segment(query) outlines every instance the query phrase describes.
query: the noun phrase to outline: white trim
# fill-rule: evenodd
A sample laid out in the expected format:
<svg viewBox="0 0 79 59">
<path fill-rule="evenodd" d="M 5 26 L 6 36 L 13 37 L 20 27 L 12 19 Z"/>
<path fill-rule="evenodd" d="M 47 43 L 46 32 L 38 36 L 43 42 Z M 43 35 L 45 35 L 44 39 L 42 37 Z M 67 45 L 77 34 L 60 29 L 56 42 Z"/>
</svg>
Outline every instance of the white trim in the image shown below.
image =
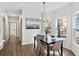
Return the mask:
<svg viewBox="0 0 79 59">
<path fill-rule="evenodd" d="M 79 47 L 79 45 L 76 43 L 72 42 L 72 44 L 77 45 L 75 46 Z"/>
<path fill-rule="evenodd" d="M 79 50 L 77 50 L 75 49 L 79 48 L 79 45 L 75 44 L 77 43 L 72 42 L 72 46 L 73 44 L 72 50 L 77 57 L 79 55 L 78 51 L 79 53 Z M 75 46 L 75 47 L 74 48 L 74 46 Z"/>
<path fill-rule="evenodd" d="M 67 18 L 67 16 L 57 16 L 59 17 L 56 16 L 55 18 L 56 20 L 59 19 Z"/>
<path fill-rule="evenodd" d="M 22 45 L 34 44 L 33 42 L 22 42 Z"/>
<path fill-rule="evenodd" d="M 77 11 L 72 14 L 75 15 L 78 13 L 79 13 L 79 11 Z"/>
</svg>

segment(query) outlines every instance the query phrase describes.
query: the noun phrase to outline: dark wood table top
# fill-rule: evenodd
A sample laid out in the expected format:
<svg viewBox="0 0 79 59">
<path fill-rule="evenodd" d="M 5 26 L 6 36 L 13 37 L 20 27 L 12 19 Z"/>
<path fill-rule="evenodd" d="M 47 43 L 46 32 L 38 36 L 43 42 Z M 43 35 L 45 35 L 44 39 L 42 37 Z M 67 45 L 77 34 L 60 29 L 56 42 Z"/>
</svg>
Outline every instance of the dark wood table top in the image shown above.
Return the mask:
<svg viewBox="0 0 79 59">
<path fill-rule="evenodd" d="M 42 40 L 40 39 L 41 42 L 48 44 L 53 44 L 57 41 L 62 41 L 66 39 L 64 38 L 54 38 L 51 37 L 47 38 L 47 40 L 45 39 Z"/>
</svg>

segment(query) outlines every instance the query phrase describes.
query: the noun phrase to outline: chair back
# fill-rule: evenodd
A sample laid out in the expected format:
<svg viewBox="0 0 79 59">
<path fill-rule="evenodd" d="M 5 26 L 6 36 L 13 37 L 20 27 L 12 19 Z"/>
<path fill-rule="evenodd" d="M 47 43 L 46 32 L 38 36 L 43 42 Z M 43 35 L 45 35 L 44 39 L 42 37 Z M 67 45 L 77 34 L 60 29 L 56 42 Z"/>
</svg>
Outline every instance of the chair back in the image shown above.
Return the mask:
<svg viewBox="0 0 79 59">
<path fill-rule="evenodd" d="M 60 50 L 61 46 L 61 41 L 57 41 L 57 42 L 53 44 L 53 50 L 56 50 L 54 51 L 58 50 L 57 51 Z"/>
<path fill-rule="evenodd" d="M 37 43 L 37 47 L 40 47 L 41 43 L 40 42 L 40 35 L 41 37 L 40 33 L 39 36 L 37 33 L 36 37 Z"/>
<path fill-rule="evenodd" d="M 37 34 L 36 37 L 37 43 L 37 47 L 42 47 L 44 45 L 42 45 L 40 40 L 44 39 L 42 38 L 44 37 L 40 34 Z"/>
</svg>

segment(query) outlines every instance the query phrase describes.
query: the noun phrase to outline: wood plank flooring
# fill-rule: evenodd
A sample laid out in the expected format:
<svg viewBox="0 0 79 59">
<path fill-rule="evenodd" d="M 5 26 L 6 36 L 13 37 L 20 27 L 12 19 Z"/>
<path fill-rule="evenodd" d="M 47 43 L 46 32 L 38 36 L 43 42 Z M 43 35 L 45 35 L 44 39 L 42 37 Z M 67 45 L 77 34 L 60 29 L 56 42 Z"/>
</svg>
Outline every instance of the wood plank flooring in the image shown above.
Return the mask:
<svg viewBox="0 0 79 59">
<path fill-rule="evenodd" d="M 3 56 L 36 56 L 37 55 L 34 51 L 33 44 L 25 45 L 24 46 L 20 45 L 20 41 L 19 40 L 15 38 L 12 38 L 8 40 L 5 44 L 4 48 L 1 50 L 0 51 L 0 55 Z M 64 55 L 67 56 L 75 56 L 73 52 L 67 49 L 64 49 Z"/>
</svg>

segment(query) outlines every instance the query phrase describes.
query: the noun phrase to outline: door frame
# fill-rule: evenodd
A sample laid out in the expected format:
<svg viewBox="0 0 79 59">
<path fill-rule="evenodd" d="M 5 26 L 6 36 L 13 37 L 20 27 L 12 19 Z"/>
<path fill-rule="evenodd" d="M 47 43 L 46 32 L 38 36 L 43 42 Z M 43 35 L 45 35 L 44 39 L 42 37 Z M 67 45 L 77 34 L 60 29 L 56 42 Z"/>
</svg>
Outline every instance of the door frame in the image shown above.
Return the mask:
<svg viewBox="0 0 79 59">
<path fill-rule="evenodd" d="M 10 27 L 11 23 L 15 23 L 16 25 L 16 39 L 17 37 L 17 22 L 9 22 L 9 39 L 10 37 Z"/>
</svg>

